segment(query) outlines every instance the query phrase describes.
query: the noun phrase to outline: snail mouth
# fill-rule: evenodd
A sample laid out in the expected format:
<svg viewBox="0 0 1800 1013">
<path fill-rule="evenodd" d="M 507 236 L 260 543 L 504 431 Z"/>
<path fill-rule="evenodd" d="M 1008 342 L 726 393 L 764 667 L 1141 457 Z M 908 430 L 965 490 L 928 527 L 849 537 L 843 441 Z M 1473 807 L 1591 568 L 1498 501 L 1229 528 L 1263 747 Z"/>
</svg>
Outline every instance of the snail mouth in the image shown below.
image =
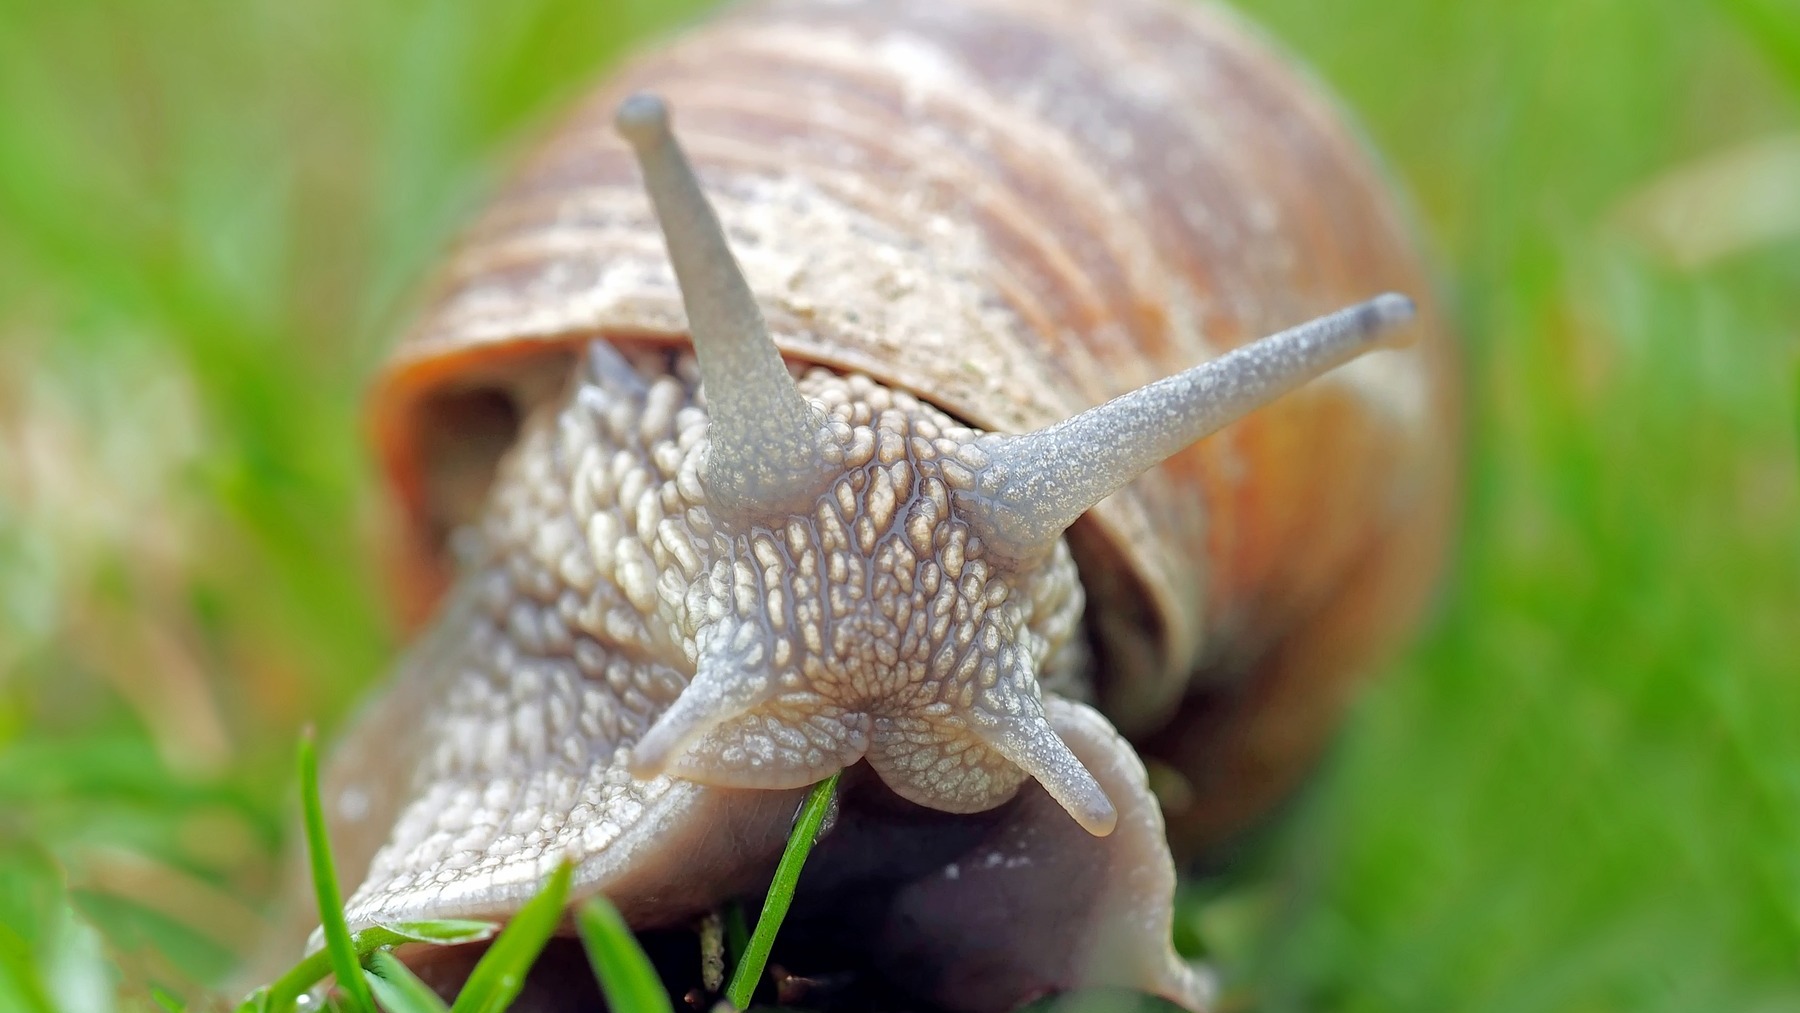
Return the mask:
<svg viewBox="0 0 1800 1013">
<path fill-rule="evenodd" d="M 916 895 L 919 884 L 972 882 L 968 904 L 984 904 L 993 899 L 979 881 L 981 872 L 1028 866 L 1010 844 L 1041 809 L 1053 819 L 1061 815 L 1052 802 L 1020 798 L 982 814 L 949 814 L 918 806 L 891 792 L 865 764 L 847 771 L 834 824 L 812 852 L 792 908 L 780 931 L 758 999 L 796 1010 L 841 1013 L 927 1013 L 1010 1009 L 1018 998 L 1056 990 L 1060 983 L 1034 969 L 1009 969 L 1009 952 L 1041 948 L 1043 940 L 1020 935 L 1001 946 L 966 947 L 943 933 L 942 919 L 965 917 L 964 902 L 951 894 L 920 906 Z M 585 1013 L 610 1009 L 579 939 L 561 935 L 552 939 L 533 964 L 511 1009 L 517 1013 Z M 703 974 L 702 913 L 670 926 L 635 929 L 635 936 L 679 1010 L 712 1010 L 720 999 L 720 982 Z M 443 947 L 411 946 L 397 953 L 408 967 L 446 1002 L 453 1002 L 492 942 Z M 766 883 L 714 907 L 720 914 L 735 905 L 753 921 Z M 1080 907 L 1090 900 L 1078 889 L 1066 894 Z M 1056 824 L 1079 834 L 1064 816 Z"/>
<path fill-rule="evenodd" d="M 864 763 L 845 772 L 835 823 L 810 855 L 757 999 L 794 1009 L 873 1013 L 902 1009 L 981 1013 L 1013 1009 L 1038 995 L 1092 985 L 1122 986 L 1167 997 L 1190 1009 L 1206 1008 L 1207 986 L 1169 947 L 1175 877 L 1155 800 L 1146 788 L 1141 763 L 1101 716 L 1081 705 L 1058 704 L 1071 745 L 1120 805 L 1118 832 L 1102 839 L 1077 826 L 1043 787 L 1028 781 L 1013 799 L 987 812 L 954 814 L 921 807 L 894 794 Z M 706 900 L 659 911 L 633 910 L 628 897 L 602 885 L 619 902 L 679 1009 L 710 1010 L 717 999 L 717 983 L 703 980 L 699 919 L 737 904 L 753 922 L 774 865 L 773 855 L 750 877 L 731 886 L 716 881 Z M 514 1008 L 529 1013 L 607 1009 L 578 939 L 557 938 L 537 961 Z M 401 957 L 446 998 L 458 991 L 484 950 L 477 945 L 402 953 Z M 675 876 L 696 872 L 673 866 L 657 876 L 662 897 Z"/>
<path fill-rule="evenodd" d="M 770 965 L 764 998 L 794 1011 L 827 1010 L 839 1013 L 937 1013 L 961 1008 L 924 999 L 908 983 L 896 980 L 868 961 L 866 954 L 844 946 L 818 925 L 800 924 L 786 931 Z M 508 1009 L 515 1013 L 597 1013 L 610 1008 L 579 940 L 560 936 L 550 941 L 526 975 L 519 993 Z M 718 984 L 705 981 L 700 969 L 700 936 L 696 930 L 681 928 L 637 932 L 636 937 L 678 1010 L 713 1010 L 720 998 Z M 401 954 L 409 969 L 447 1003 L 454 1002 L 490 944 L 480 943 L 449 947 L 425 948 Z"/>
<path fill-rule="evenodd" d="M 777 938 L 760 999 L 794 1009 L 864 1013 L 956 1011 L 1010 1008 L 1014 1003 L 990 1003 L 977 992 L 957 997 L 942 994 L 962 971 L 964 953 L 921 954 L 887 926 L 915 916 L 902 910 L 911 886 L 980 869 L 1004 867 L 1007 831 L 1037 812 L 1030 799 L 1018 798 L 986 813 L 953 814 L 922 807 L 893 793 L 866 763 L 845 770 L 835 816 L 811 854 L 792 907 Z M 700 926 L 707 910 L 674 915 L 667 910 L 632 918 L 635 936 L 679 1010 L 711 1010 L 720 999 L 720 982 L 705 980 Z M 550 941 L 531 968 L 511 1009 L 519 1013 L 583 1013 L 610 1009 L 579 939 L 561 934 Z M 445 1002 L 453 1002 L 492 942 L 445 946 L 404 946 L 396 955 Z M 721 915 L 734 906 L 754 923 L 774 864 L 770 859 L 766 872 L 710 909 Z M 986 947 L 981 961 L 1004 966 L 1005 956 Z M 928 921 L 950 916 L 956 903 L 926 915 Z M 488 914 L 503 922 L 517 904 Z M 896 967 L 891 957 L 896 946 L 907 968 Z M 1079 834 L 1064 816 L 1057 825 Z M 1025 985 L 1025 992 L 1045 992 L 1045 986 Z M 1045 799 L 1051 818 L 1061 813 Z M 646 916 L 655 927 L 640 926 Z"/>
<path fill-rule="evenodd" d="M 839 1013 L 934 1013 L 957 1009 L 922 999 L 906 984 L 884 974 L 853 948 L 846 947 L 815 922 L 790 927 L 770 964 L 766 998 L 793 1010 L 828 1010 Z M 602 1013 L 609 1008 L 598 980 L 578 939 L 559 937 L 551 940 L 532 966 L 509 1010 L 513 1013 Z M 712 1010 L 719 1001 L 718 985 L 705 981 L 700 966 L 700 935 L 691 928 L 638 931 L 637 939 L 678 1010 Z M 447 1003 L 453 1002 L 490 946 L 489 942 L 448 947 L 421 948 L 400 954 L 410 970 Z"/>
<path fill-rule="evenodd" d="M 1094 709 L 1057 700 L 1048 708 L 1067 744 L 1118 804 L 1118 830 L 1103 839 L 1082 829 L 1037 781 L 1026 781 L 1010 801 L 978 813 L 947 813 L 904 801 L 863 762 L 843 772 L 836 822 L 813 847 L 757 997 L 793 1009 L 870 1013 L 907 1009 L 983 1013 L 1016 1008 L 1042 994 L 1090 986 L 1122 986 L 1163 996 L 1191 1009 L 1207 1008 L 1205 983 L 1169 948 L 1176 877 L 1161 819 L 1136 754 Z M 633 928 L 680 1009 L 712 1009 L 719 984 L 703 980 L 699 920 L 737 905 L 754 922 L 787 835 L 798 792 L 757 792 L 672 782 L 662 810 L 645 810 L 640 840 L 622 838 L 580 860 L 573 897 L 607 893 Z M 509 918 L 532 893 L 472 894 L 485 883 L 442 879 L 436 893 L 372 890 L 363 919 Z M 515 1008 L 527 1013 L 607 1008 L 579 940 L 559 936 L 532 967 Z M 462 989 L 485 945 L 409 949 L 399 956 L 445 998 Z"/>
</svg>

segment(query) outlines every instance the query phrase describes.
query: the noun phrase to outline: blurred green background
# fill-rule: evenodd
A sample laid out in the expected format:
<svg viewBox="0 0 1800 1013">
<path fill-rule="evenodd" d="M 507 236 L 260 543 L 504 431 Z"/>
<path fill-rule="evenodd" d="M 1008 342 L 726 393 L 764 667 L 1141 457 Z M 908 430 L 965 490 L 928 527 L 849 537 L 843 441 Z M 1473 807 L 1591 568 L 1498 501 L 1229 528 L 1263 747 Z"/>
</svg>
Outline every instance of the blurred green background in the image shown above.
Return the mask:
<svg viewBox="0 0 1800 1013">
<path fill-rule="evenodd" d="M 1436 627 L 1363 701 L 1324 775 L 1243 878 L 1194 888 L 1178 931 L 1213 954 L 1235 994 L 1266 1010 L 1800 1010 L 1800 414 L 1800 5 L 1791 0 L 1522 0 L 1512 3 L 1254 1 L 1243 5 L 1338 89 L 1414 193 L 1468 341 L 1473 426 L 1466 536 Z M 372 557 L 379 492 L 359 429 L 360 393 L 419 280 L 523 141 L 621 51 L 696 17 L 699 2 L 522 0 L 482 5 L 414 0 L 0 0 L 0 1008 L 103 1010 L 113 989 L 216 981 L 259 928 L 289 825 L 294 732 L 309 719 L 331 728 L 397 650 Z"/>
</svg>

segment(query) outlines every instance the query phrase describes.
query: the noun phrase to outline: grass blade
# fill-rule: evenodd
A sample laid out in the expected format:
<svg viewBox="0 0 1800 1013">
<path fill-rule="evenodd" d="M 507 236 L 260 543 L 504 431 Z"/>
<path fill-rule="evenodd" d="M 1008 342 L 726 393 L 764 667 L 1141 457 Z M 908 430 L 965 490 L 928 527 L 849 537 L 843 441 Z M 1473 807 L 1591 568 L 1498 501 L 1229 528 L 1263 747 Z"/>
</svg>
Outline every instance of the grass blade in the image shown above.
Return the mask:
<svg viewBox="0 0 1800 1013">
<path fill-rule="evenodd" d="M 302 735 L 300 749 L 300 779 L 305 836 L 325 945 L 333 972 L 351 1010 L 375 1013 L 373 998 L 363 975 L 346 921 L 326 831 L 319 790 L 317 757 L 315 736 L 310 728 Z"/>
<path fill-rule="evenodd" d="M 725 918 L 726 945 L 729 961 L 734 964 L 742 958 L 748 947 L 749 933 L 742 904 L 735 900 L 726 907 Z"/>
<path fill-rule="evenodd" d="M 580 906 L 576 916 L 576 924 L 585 950 L 610 1009 L 632 1011 L 636 1013 L 672 1013 L 672 1008 L 665 990 L 650 961 L 614 905 L 605 897 L 597 896 Z"/>
<path fill-rule="evenodd" d="M 492 922 L 455 919 L 441 919 L 373 926 L 355 933 L 351 936 L 353 948 L 359 959 L 366 958 L 379 949 L 407 943 L 427 943 L 435 945 L 456 945 L 490 939 L 500 927 Z M 263 1010 L 281 1013 L 292 1009 L 297 998 L 332 970 L 331 955 L 322 949 L 305 957 L 273 983 L 262 990 L 261 996 L 253 995 L 240 1010 L 244 1013 L 258 1013 Z"/>
<path fill-rule="evenodd" d="M 389 951 L 381 950 L 372 954 L 369 959 L 368 984 L 386 1013 L 447 1013 L 448 1008 L 439 996 Z"/>
<path fill-rule="evenodd" d="M 726 997 L 739 1010 L 746 1008 L 761 978 L 777 932 L 791 904 L 801 870 L 827 814 L 840 774 L 834 774 L 829 778 L 815 785 L 804 803 L 777 868 L 758 921 L 727 989 Z"/>
<path fill-rule="evenodd" d="M 452 1013 L 502 1013 L 518 995 L 529 969 L 562 920 L 573 871 L 573 865 L 564 860 L 549 878 L 543 889 L 519 910 L 476 965 L 452 1007 Z"/>
<path fill-rule="evenodd" d="M 0 1003 L 25 1013 L 56 1013 L 40 979 L 30 947 L 8 927 L 0 925 Z"/>
<path fill-rule="evenodd" d="M 451 946 L 484 941 L 493 937 L 500 927 L 494 922 L 465 919 L 434 919 L 376 925 L 353 935 L 358 954 L 365 955 L 379 947 L 390 947 L 408 943 L 424 943 L 441 946 Z"/>
</svg>

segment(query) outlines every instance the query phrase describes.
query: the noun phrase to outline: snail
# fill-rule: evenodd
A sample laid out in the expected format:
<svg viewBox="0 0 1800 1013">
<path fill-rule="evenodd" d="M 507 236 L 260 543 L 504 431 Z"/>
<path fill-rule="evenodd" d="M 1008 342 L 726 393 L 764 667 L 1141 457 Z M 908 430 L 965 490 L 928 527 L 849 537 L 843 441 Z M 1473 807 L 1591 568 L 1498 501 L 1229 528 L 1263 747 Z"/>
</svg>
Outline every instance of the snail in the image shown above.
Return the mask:
<svg viewBox="0 0 1800 1013">
<path fill-rule="evenodd" d="M 678 924 L 765 886 L 806 786 L 843 770 L 838 813 L 802 878 L 794 932 L 923 1002 L 953 1010 L 1003 1010 L 1060 988 L 1122 984 L 1203 1009 L 1207 983 L 1170 949 L 1176 863 L 1216 857 L 1291 790 L 1318 755 L 1357 678 L 1417 622 L 1449 535 L 1456 440 L 1453 351 L 1393 188 L 1329 100 L 1230 12 L 1175 0 L 778 1 L 741 7 L 630 64 L 565 119 L 464 238 L 372 395 L 373 432 L 398 503 L 397 586 L 423 633 L 336 747 L 325 794 L 354 926 L 409 918 L 510 915 L 567 856 L 581 895 L 605 892 L 640 931 Z"/>
</svg>

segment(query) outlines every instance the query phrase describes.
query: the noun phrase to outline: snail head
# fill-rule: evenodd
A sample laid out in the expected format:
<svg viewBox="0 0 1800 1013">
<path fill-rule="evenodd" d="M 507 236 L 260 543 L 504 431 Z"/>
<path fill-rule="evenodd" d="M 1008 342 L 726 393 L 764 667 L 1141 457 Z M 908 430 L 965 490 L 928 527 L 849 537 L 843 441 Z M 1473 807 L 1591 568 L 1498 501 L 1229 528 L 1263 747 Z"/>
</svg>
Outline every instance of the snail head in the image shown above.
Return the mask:
<svg viewBox="0 0 1800 1013">
<path fill-rule="evenodd" d="M 969 429 L 916 399 L 857 376 L 815 385 L 809 399 L 784 361 L 658 97 L 639 94 L 620 106 L 616 126 L 636 152 L 682 293 L 709 418 L 701 481 L 712 520 L 731 547 L 684 591 L 696 676 L 633 747 L 632 772 L 641 778 L 666 773 L 712 785 L 797 788 L 864 758 L 895 793 L 933 808 L 960 813 L 993 808 L 1033 777 L 1089 832 L 1104 836 L 1116 823 L 1114 804 L 1045 718 L 1044 693 L 1080 665 L 1081 589 L 1062 533 L 1089 508 L 1176 452 L 1328 370 L 1388 341 L 1412 314 L 1411 300 L 1392 293 L 1249 344 L 1034 433 L 998 434 Z"/>
</svg>

